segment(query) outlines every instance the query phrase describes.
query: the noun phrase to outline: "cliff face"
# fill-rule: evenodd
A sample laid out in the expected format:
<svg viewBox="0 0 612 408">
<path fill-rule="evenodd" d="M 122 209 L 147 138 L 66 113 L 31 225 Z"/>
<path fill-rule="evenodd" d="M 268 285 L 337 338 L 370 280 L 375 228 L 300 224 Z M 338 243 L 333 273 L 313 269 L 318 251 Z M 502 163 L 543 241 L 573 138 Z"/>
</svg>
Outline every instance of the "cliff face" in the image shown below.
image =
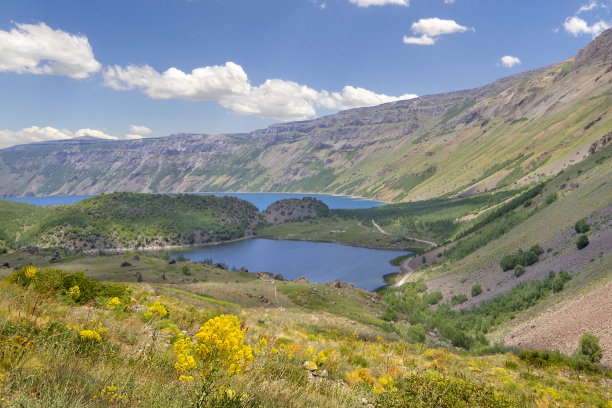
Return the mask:
<svg viewBox="0 0 612 408">
<path fill-rule="evenodd" d="M 556 171 L 588 154 L 588 147 L 612 129 L 610 116 L 612 72 L 612 30 L 607 30 L 569 61 L 501 79 L 481 88 L 428 96 L 366 108 L 355 109 L 308 121 L 279 124 L 247 134 L 231 135 L 181 134 L 163 138 L 126 141 L 72 140 L 17 146 L 0 151 L 0 196 L 83 194 L 118 191 L 164 192 L 229 191 L 281 191 L 341 193 L 395 201 L 419 199 L 443 195 L 468 194 L 517 182 L 522 183 Z"/>
</svg>

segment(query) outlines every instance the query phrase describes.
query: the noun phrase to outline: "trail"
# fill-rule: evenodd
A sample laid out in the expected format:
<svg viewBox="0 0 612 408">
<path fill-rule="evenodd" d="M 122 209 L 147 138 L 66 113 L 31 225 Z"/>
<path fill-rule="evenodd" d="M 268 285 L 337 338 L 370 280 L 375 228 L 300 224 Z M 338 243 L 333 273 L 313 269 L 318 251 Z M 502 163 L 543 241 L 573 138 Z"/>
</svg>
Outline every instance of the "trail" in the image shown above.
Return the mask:
<svg viewBox="0 0 612 408">
<path fill-rule="evenodd" d="M 372 218 L 372 223 L 379 231 L 380 232 L 384 235 L 388 235 L 388 233 L 383 230 Z"/>
<path fill-rule="evenodd" d="M 399 274 L 403 276 L 402 277 L 398 282 L 393 285 L 394 288 L 400 287 L 408 281 L 410 275 L 414 272 L 413 270 L 409 265 L 410 260 L 414 258 L 415 257 L 411 257 L 406 259 L 400 264 L 399 269 Z"/>
<path fill-rule="evenodd" d="M 409 239 L 418 242 L 424 243 L 430 245 L 437 248 L 437 244 L 434 242 L 415 238 L 411 237 L 406 237 Z M 386 232 L 372 219 L 371 221 L 374 226 L 378 229 L 378 231 L 384 235 L 390 235 Z"/>
</svg>

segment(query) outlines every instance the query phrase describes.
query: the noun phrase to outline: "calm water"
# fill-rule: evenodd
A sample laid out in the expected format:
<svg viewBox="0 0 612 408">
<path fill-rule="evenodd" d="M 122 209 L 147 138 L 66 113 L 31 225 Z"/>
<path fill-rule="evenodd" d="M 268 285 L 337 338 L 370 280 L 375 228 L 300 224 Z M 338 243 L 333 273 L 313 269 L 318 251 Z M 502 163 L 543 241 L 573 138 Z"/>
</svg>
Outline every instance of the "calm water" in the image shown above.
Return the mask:
<svg viewBox="0 0 612 408">
<path fill-rule="evenodd" d="M 185 249 L 173 252 L 173 256 L 181 254 L 192 261 L 202 261 L 208 258 L 212 258 L 213 262 L 223 262 L 229 267 L 246 267 L 251 272 L 269 272 L 275 274 L 282 274 L 285 279 L 294 279 L 300 276 L 305 276 L 312 282 L 324 283 L 338 279 L 345 282 L 353 283 L 356 287 L 372 290 L 384 285 L 383 276 L 390 273 L 397 273 L 398 268 L 390 265 L 388 261 L 404 253 L 400 251 L 379 250 L 346 246 L 330 243 L 317 243 L 298 241 L 279 241 L 263 239 L 252 239 L 225 244 Z"/>
<path fill-rule="evenodd" d="M 398 272 L 397 268 L 390 265 L 388 261 L 406 252 L 369 249 L 345 246 L 337 244 L 294 241 L 281 241 L 258 239 L 251 239 L 228 244 L 185 249 L 177 252 L 194 261 L 201 261 L 207 258 L 212 258 L 214 262 L 222 262 L 231 267 L 247 267 L 251 272 L 263 271 L 282 275 L 287 279 L 294 279 L 300 276 L 305 276 L 312 282 L 328 282 L 337 279 L 352 283 L 357 287 L 372 290 L 384 285 L 383 275 Z M 302 198 L 306 196 L 316 197 L 333 209 L 347 209 L 368 208 L 384 204 L 376 201 L 349 197 L 320 194 L 266 193 L 214 193 L 219 196 L 234 196 L 251 202 L 261 211 L 275 201 L 288 198 Z M 38 206 L 71 204 L 94 196 L 90 195 L 73 196 L 21 197 L 9 200 L 33 204 Z"/>
<path fill-rule="evenodd" d="M 202 193 L 205 194 L 211 194 L 219 196 L 233 196 L 251 202 L 261 211 L 265 210 L 270 204 L 281 199 L 292 198 L 314 197 L 322 201 L 331 209 L 350 209 L 369 208 L 381 205 L 386 203 L 359 198 L 321 194 L 274 193 L 273 193 Z M 93 197 L 93 195 L 75 195 L 73 196 L 56 196 L 34 197 L 25 197 L 7 198 L 6 200 L 21 202 L 32 204 L 39 206 L 50 205 L 59 205 L 72 204 L 85 199 Z"/>
</svg>

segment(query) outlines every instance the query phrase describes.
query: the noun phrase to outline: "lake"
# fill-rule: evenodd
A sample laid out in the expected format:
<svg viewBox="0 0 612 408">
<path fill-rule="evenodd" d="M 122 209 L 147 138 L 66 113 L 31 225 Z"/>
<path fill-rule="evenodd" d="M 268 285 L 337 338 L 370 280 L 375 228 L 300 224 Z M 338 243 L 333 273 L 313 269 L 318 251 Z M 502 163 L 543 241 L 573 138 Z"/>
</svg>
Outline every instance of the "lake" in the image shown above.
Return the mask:
<svg viewBox="0 0 612 408">
<path fill-rule="evenodd" d="M 229 267 L 246 267 L 252 272 L 263 271 L 282 275 L 287 279 L 294 279 L 302 275 L 312 282 L 327 282 L 339 279 L 345 282 L 353 283 L 356 287 L 372 290 L 384 285 L 383 276 L 390 273 L 398 273 L 398 268 L 387 263 L 392 259 L 407 252 L 359 248 L 330 243 L 317 243 L 298 241 L 280 241 L 260 239 L 251 239 L 226 244 L 184 249 L 174 253 L 174 255 L 182 254 L 193 261 L 201 261 L 210 257 L 215 262 L 223 262 Z M 274 202 L 282 199 L 291 198 L 315 197 L 333 209 L 349 209 L 368 208 L 381 205 L 385 203 L 359 198 L 322 194 L 272 193 L 209 193 L 219 196 L 234 196 L 251 202 L 261 211 Z M 32 204 L 39 206 L 72 204 L 94 196 L 90 195 L 72 196 L 21 197 L 7 199 L 14 201 Z"/>
<path fill-rule="evenodd" d="M 293 198 L 314 197 L 322 201 L 331 209 L 352 209 L 369 208 L 385 204 L 386 203 L 360 198 L 323 194 L 274 193 L 196 193 L 202 195 L 210 194 L 218 196 L 233 196 L 250 202 L 256 206 L 260 212 L 264 210 L 274 202 L 282 199 Z M 61 205 L 72 204 L 85 199 L 93 197 L 93 195 L 73 195 L 71 196 L 53 196 L 23 197 L 5 198 L 5 200 L 27 203 L 39 206 L 52 205 Z"/>
<path fill-rule="evenodd" d="M 299 241 L 283 241 L 263 239 L 250 239 L 230 243 L 183 249 L 171 252 L 171 256 L 182 255 L 194 262 L 203 261 L 210 258 L 216 263 L 221 262 L 230 267 L 240 268 L 245 267 L 251 272 L 269 272 L 273 274 L 282 274 L 284 278 L 292 280 L 303 275 L 312 282 L 323 283 L 338 279 L 364 289 L 373 290 L 384 285 L 383 276 L 390 273 L 398 273 L 398 268 L 389 264 L 390 260 L 407 252 L 403 251 L 380 250 L 346 246 L 332 243 L 318 243 Z"/>
</svg>

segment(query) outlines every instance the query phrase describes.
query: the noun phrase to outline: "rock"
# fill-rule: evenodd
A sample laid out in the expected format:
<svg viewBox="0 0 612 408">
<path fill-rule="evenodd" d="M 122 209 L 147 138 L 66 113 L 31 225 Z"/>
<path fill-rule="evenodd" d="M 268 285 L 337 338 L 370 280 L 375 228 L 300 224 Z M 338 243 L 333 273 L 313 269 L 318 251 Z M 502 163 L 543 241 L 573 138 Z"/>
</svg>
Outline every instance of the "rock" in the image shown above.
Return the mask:
<svg viewBox="0 0 612 408">
<path fill-rule="evenodd" d="M 162 280 L 166 280 L 166 278 L 165 274 L 162 274 L 161 276 Z"/>
<path fill-rule="evenodd" d="M 175 258 L 171 258 L 168 262 L 168 264 L 176 264 L 176 260 Z"/>
<path fill-rule="evenodd" d="M 10 268 L 10 263 L 8 262 L 4 262 L 2 265 L 3 268 Z"/>
<path fill-rule="evenodd" d="M 134 255 L 133 258 L 135 261 L 140 261 L 140 257 L 138 255 Z"/>
<path fill-rule="evenodd" d="M 247 273 L 249 272 L 247 268 L 245 267 L 243 267 L 239 269 L 236 271 L 239 273 Z"/>
<path fill-rule="evenodd" d="M 274 279 L 276 280 L 283 281 L 285 280 L 283 275 L 281 274 L 276 274 L 278 275 L 274 275 Z"/>
<path fill-rule="evenodd" d="M 121 263 L 121 267 L 128 267 L 132 266 L 132 264 L 126 261 L 124 261 Z"/>
<path fill-rule="evenodd" d="M 139 271 L 136 275 L 136 282 L 142 282 L 143 280 L 142 274 Z"/>
<path fill-rule="evenodd" d="M 188 282 L 191 284 L 195 284 L 199 282 L 198 279 L 195 278 L 190 281 Z"/>
<path fill-rule="evenodd" d="M 310 284 L 309 280 L 305 277 L 299 276 L 301 277 L 297 277 L 295 281 L 298 283 Z"/>
<path fill-rule="evenodd" d="M 227 270 L 227 266 L 223 263 L 216 263 L 213 265 L 217 268 L 218 268 L 222 269 Z"/>
</svg>

